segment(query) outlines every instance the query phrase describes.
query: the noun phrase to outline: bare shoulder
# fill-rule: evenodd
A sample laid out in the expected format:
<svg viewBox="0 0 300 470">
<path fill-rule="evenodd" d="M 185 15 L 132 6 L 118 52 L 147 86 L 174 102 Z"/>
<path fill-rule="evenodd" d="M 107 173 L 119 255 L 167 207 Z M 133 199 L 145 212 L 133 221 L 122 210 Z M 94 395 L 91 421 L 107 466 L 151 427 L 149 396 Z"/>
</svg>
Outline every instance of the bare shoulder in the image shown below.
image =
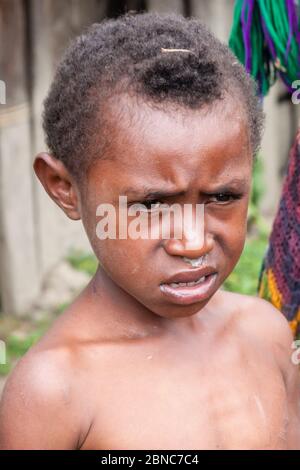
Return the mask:
<svg viewBox="0 0 300 470">
<path fill-rule="evenodd" d="M 269 302 L 261 298 L 247 295 L 224 291 L 222 291 L 222 294 L 239 327 L 246 329 L 249 335 L 253 334 L 258 340 L 262 337 L 264 341 L 269 341 L 291 351 L 293 339 L 292 333 L 288 322 L 282 313 Z"/>
<path fill-rule="evenodd" d="M 92 375 L 90 364 L 90 351 L 95 343 L 101 345 L 101 341 L 95 341 L 90 332 L 95 330 L 89 316 L 91 309 L 87 309 L 87 305 L 82 295 L 58 317 L 44 336 L 19 362 L 10 376 L 4 389 L 0 407 L 0 449 L 69 449 L 80 448 L 87 435 L 93 419 L 93 401 L 89 399 L 90 387 L 87 386 L 87 381 Z M 97 366 L 97 371 L 101 366 L 105 355 L 101 353 Z"/>
<path fill-rule="evenodd" d="M 275 368 L 280 371 L 285 386 L 288 414 L 288 435 L 287 440 L 288 448 L 293 449 L 300 449 L 300 381 L 299 366 L 292 361 L 293 351 L 295 355 L 294 344 L 294 339 L 289 325 L 283 314 L 269 302 L 260 298 L 228 292 L 222 291 L 223 301 L 228 307 L 227 307 L 239 333 L 242 334 L 246 341 L 249 340 L 251 347 L 258 347 L 264 350 L 266 354 L 273 356 Z"/>
<path fill-rule="evenodd" d="M 0 449 L 46 449 L 75 448 L 80 438 L 80 429 L 81 425 L 78 401 L 72 371 L 72 355 L 67 347 L 48 348 L 37 345 L 24 356 L 17 365 L 8 380 L 4 390 L 0 407 Z"/>
<path fill-rule="evenodd" d="M 288 376 L 298 374 L 297 369 L 293 364 L 291 359 L 293 352 L 294 340 L 291 329 L 288 322 L 282 313 L 269 302 L 261 298 L 229 292 L 222 291 L 223 301 L 228 312 L 228 316 L 238 335 L 244 338 L 245 344 L 252 345 L 253 348 L 257 348 L 269 355 L 273 356 L 286 382 Z"/>
</svg>

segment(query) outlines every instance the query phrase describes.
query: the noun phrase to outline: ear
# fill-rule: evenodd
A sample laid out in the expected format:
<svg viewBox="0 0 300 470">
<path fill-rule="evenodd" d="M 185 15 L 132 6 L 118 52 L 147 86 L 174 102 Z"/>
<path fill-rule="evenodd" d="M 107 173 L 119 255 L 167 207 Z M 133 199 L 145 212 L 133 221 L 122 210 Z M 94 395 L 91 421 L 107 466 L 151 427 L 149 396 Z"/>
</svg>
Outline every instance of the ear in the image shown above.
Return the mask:
<svg viewBox="0 0 300 470">
<path fill-rule="evenodd" d="M 79 204 L 79 198 L 76 189 L 74 180 L 62 162 L 45 152 L 42 152 L 37 155 L 33 164 L 34 170 L 37 176 L 48 194 L 53 200 L 65 213 L 71 220 L 77 220 L 81 218 Z"/>
</svg>

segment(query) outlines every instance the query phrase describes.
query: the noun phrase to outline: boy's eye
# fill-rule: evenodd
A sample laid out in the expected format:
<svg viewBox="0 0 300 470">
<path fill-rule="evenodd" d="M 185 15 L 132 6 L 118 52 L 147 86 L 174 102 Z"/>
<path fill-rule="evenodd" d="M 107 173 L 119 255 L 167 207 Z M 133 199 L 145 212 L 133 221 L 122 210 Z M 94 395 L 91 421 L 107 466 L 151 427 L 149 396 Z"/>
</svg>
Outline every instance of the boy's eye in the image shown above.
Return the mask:
<svg viewBox="0 0 300 470">
<path fill-rule="evenodd" d="M 148 212 L 157 210 L 161 206 L 162 202 L 158 200 L 152 199 L 154 200 L 146 200 L 142 202 L 136 203 L 134 203 L 132 207 L 137 211 L 145 212 L 147 211 Z"/>
<path fill-rule="evenodd" d="M 133 211 L 148 212 L 153 212 L 159 209 L 163 210 L 167 205 L 161 201 L 157 199 L 148 199 L 141 202 L 137 202 L 130 205 Z M 213 202 L 211 203 L 225 204 L 234 200 L 242 198 L 242 194 L 224 193 L 217 193 L 215 194 L 208 194 L 208 203 Z"/>
<path fill-rule="evenodd" d="M 210 201 L 210 202 L 225 203 L 229 202 L 233 200 L 240 199 L 241 197 L 242 196 L 238 194 L 226 193 L 220 193 L 212 195 L 211 194 Z"/>
</svg>

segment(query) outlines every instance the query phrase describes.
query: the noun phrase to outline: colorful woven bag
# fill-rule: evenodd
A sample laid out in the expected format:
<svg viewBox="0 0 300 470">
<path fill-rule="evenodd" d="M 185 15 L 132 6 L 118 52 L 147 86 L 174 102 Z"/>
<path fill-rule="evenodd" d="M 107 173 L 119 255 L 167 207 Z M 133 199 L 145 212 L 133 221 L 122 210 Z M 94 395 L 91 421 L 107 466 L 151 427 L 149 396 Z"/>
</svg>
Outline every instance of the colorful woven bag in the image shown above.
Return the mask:
<svg viewBox="0 0 300 470">
<path fill-rule="evenodd" d="M 297 134 L 296 139 L 290 152 L 289 161 L 278 211 L 274 221 L 269 241 L 269 245 L 263 263 L 259 280 L 258 292 L 259 296 L 268 300 L 283 313 L 289 322 L 296 337 L 300 335 L 300 128 Z"/>
</svg>

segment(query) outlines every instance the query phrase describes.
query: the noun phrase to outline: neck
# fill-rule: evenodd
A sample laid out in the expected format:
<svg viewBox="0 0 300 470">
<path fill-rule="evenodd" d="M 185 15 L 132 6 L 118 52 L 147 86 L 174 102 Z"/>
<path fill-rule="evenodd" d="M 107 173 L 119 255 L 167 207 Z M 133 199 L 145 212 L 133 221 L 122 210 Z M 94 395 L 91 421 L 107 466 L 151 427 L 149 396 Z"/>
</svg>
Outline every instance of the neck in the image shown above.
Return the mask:
<svg viewBox="0 0 300 470">
<path fill-rule="evenodd" d="M 113 332 L 123 334 L 127 337 L 137 338 L 149 336 L 160 335 L 168 333 L 174 334 L 188 330 L 191 334 L 195 327 L 196 320 L 195 315 L 186 317 L 176 318 L 166 318 L 154 313 L 125 291 L 111 279 L 100 265 L 97 271 L 89 286 L 93 300 L 96 306 L 95 310 L 99 315 L 99 305 L 105 305 L 105 309 L 101 310 L 101 318 L 111 327 Z"/>
</svg>

